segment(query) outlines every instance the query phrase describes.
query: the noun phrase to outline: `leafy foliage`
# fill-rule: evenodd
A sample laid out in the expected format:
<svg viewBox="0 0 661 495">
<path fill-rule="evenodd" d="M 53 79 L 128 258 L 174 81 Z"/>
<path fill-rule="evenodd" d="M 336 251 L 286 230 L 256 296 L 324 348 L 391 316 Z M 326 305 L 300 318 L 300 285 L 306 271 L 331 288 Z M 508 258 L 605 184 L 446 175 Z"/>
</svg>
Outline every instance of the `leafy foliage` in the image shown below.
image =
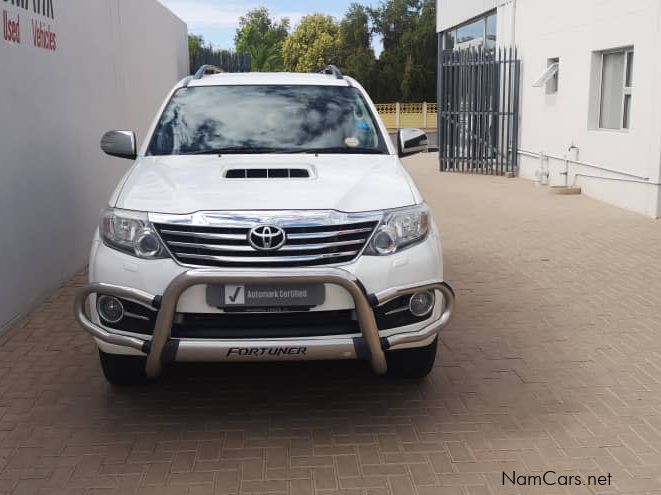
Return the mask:
<svg viewBox="0 0 661 495">
<path fill-rule="evenodd" d="M 372 31 L 370 25 L 370 12 L 365 6 L 355 3 L 350 6 L 340 24 L 339 39 L 340 62 L 339 66 L 344 73 L 353 77 L 367 87 L 371 87 L 375 78 L 376 59 L 372 44 Z"/>
<path fill-rule="evenodd" d="M 285 70 L 297 72 L 314 72 L 329 64 L 337 64 L 340 52 L 339 25 L 332 16 L 323 14 L 312 14 L 303 17 L 299 24 L 283 44 L 283 55 Z"/>
<path fill-rule="evenodd" d="M 198 58 L 205 49 L 205 42 L 203 37 L 199 35 L 188 35 L 188 42 L 189 54 L 191 58 Z"/>
<path fill-rule="evenodd" d="M 263 6 L 252 10 L 240 18 L 235 37 L 235 48 L 238 53 L 250 53 L 253 58 L 253 71 L 278 71 L 283 69 L 282 53 L 283 44 L 289 33 L 289 19 L 285 18 L 278 21 L 273 19 L 268 9 Z"/>
<path fill-rule="evenodd" d="M 241 18 L 235 37 L 235 52 L 251 54 L 253 71 L 275 71 L 314 72 L 329 64 L 335 64 L 346 74 L 356 78 L 378 102 L 409 102 L 436 101 L 437 46 L 436 21 L 436 0 L 383 0 L 375 9 L 354 2 L 339 21 L 328 15 L 317 13 L 303 17 L 291 34 L 289 19 L 275 20 L 267 8 L 262 7 L 251 10 Z M 210 49 L 200 36 L 189 36 L 189 46 L 192 55 Z M 382 40 L 383 50 L 377 60 L 372 46 L 375 35 Z"/>
<path fill-rule="evenodd" d="M 382 36 L 384 50 L 376 65 L 379 76 L 372 91 L 378 101 L 383 102 L 401 101 L 405 102 L 436 101 L 437 49 L 436 20 L 436 0 L 385 0 L 378 9 L 371 11 L 376 31 Z"/>
<path fill-rule="evenodd" d="M 340 24 L 340 34 L 342 43 L 347 47 L 371 49 L 372 35 L 369 23 L 370 19 L 370 13 L 367 7 L 357 3 L 350 4 L 350 6 Z"/>
<path fill-rule="evenodd" d="M 252 65 L 253 71 L 266 72 L 274 72 L 281 71 L 283 67 L 282 54 L 282 48 L 278 45 L 257 45 L 249 47 L 248 52 L 251 56 L 252 60 Z"/>
</svg>

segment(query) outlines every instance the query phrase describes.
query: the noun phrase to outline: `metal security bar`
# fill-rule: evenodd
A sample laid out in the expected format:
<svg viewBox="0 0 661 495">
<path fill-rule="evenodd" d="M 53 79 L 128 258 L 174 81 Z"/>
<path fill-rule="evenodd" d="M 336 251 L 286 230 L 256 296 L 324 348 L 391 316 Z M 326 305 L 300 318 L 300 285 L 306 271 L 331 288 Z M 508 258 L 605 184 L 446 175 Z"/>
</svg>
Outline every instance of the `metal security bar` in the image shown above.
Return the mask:
<svg viewBox="0 0 661 495">
<path fill-rule="evenodd" d="M 517 172 L 518 123 L 520 62 L 515 48 L 488 50 L 471 48 L 459 51 L 439 51 L 439 154 L 441 170 L 498 175 Z"/>
<path fill-rule="evenodd" d="M 231 52 L 218 52 L 208 48 L 204 48 L 200 52 L 190 54 L 190 74 L 194 75 L 202 65 L 212 65 L 220 68 L 226 72 L 230 73 L 247 72 L 251 72 L 252 62 L 252 58 L 250 54 L 239 54 Z"/>
</svg>

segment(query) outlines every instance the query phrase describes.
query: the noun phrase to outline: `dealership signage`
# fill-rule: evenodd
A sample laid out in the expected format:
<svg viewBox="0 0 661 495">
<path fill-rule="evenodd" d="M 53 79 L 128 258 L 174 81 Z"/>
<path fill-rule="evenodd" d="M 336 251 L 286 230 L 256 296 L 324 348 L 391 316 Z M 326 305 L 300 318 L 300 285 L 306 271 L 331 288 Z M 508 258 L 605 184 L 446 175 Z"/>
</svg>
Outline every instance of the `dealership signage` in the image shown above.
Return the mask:
<svg viewBox="0 0 661 495">
<path fill-rule="evenodd" d="M 49 22 L 55 19 L 54 0 L 2 0 L 3 7 L 2 18 L 3 41 L 17 45 L 31 42 L 33 47 L 53 52 L 57 50 L 57 35 Z M 31 32 L 25 33 L 26 26 Z"/>
</svg>

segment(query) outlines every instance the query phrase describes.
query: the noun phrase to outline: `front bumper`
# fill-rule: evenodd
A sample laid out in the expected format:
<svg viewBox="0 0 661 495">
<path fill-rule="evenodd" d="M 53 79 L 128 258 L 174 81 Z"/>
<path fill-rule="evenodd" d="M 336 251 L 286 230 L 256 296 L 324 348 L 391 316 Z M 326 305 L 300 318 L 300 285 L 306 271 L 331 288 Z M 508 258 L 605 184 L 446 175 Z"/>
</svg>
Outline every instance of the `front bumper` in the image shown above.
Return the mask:
<svg viewBox="0 0 661 495">
<path fill-rule="evenodd" d="M 146 370 L 149 377 L 158 377 L 164 363 L 175 361 L 210 361 L 283 360 L 368 359 L 376 374 L 384 374 L 387 370 L 384 350 L 395 350 L 421 344 L 433 337 L 447 324 L 453 313 L 455 296 L 451 286 L 440 280 L 393 288 L 369 295 L 356 276 L 340 268 L 306 269 L 278 270 L 266 275 L 263 270 L 227 272 L 208 269 L 194 269 L 182 272 L 169 284 L 162 295 L 151 294 L 141 290 L 101 283 L 93 283 L 80 290 L 75 301 L 75 315 L 81 326 L 95 338 L 105 343 L 134 349 L 147 354 Z M 211 340 L 173 339 L 170 334 L 179 298 L 186 290 L 196 285 L 243 283 L 247 282 L 267 284 L 288 283 L 321 283 L 337 285 L 345 289 L 353 299 L 361 334 L 360 338 L 335 336 L 331 337 L 258 340 Z M 417 331 L 397 334 L 380 338 L 373 309 L 398 297 L 421 290 L 437 290 L 444 296 L 440 317 Z M 159 311 L 151 340 L 111 333 L 92 321 L 86 314 L 87 298 L 93 294 L 114 296 L 131 300 Z"/>
</svg>

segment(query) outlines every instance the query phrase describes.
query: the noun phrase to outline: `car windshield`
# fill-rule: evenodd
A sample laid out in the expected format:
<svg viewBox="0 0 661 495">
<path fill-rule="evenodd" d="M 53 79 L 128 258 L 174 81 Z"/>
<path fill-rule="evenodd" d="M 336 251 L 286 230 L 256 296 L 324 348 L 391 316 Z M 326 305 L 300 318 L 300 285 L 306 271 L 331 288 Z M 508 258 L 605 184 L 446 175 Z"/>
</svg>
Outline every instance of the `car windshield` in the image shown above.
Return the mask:
<svg viewBox="0 0 661 495">
<path fill-rule="evenodd" d="M 244 153 L 362 153 L 388 154 L 388 150 L 373 115 L 358 89 L 346 86 L 308 86 L 257 85 L 251 86 L 212 86 L 181 88 L 173 96 L 163 112 L 150 143 L 148 155 L 162 155 Z"/>
</svg>

